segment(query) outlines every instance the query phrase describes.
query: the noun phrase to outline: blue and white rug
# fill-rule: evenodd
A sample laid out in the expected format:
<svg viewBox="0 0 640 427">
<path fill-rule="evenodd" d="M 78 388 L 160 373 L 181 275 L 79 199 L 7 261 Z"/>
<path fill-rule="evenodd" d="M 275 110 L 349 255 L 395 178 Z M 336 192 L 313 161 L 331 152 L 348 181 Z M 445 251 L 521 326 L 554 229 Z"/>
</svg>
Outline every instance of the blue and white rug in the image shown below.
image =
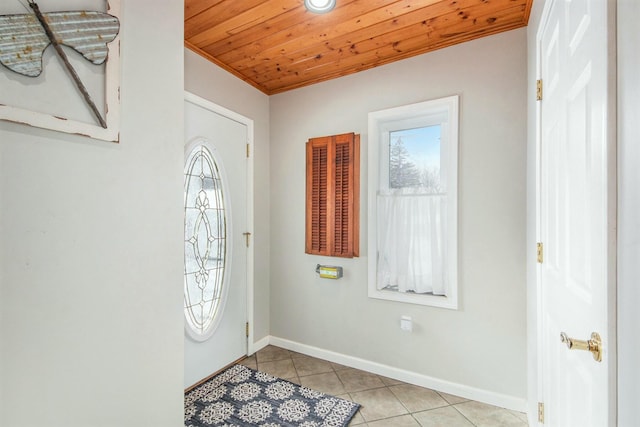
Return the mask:
<svg viewBox="0 0 640 427">
<path fill-rule="evenodd" d="M 231 367 L 185 394 L 185 427 L 244 427 L 248 426 L 267 427 L 345 427 L 359 408 L 359 404 L 319 392 L 241 365 L 236 365 Z"/>
</svg>

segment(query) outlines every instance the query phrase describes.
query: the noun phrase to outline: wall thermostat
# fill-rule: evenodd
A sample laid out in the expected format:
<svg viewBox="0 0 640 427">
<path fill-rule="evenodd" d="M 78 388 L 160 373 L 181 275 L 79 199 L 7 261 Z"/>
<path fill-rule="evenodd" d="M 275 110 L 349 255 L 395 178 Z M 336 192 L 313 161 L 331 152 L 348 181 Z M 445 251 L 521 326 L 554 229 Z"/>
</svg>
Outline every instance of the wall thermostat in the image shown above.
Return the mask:
<svg viewBox="0 0 640 427">
<path fill-rule="evenodd" d="M 318 264 L 316 268 L 316 272 L 320 275 L 321 278 L 337 279 L 343 277 L 343 271 L 342 267 L 338 266 L 325 266 Z"/>
</svg>

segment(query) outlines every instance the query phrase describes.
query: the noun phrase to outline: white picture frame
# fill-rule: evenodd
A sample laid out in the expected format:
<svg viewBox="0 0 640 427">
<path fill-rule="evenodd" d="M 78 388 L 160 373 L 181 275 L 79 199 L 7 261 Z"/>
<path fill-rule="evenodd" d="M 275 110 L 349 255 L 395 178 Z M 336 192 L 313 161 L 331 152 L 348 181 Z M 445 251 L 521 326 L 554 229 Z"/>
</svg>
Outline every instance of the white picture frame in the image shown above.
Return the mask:
<svg viewBox="0 0 640 427">
<path fill-rule="evenodd" d="M 101 65 L 95 65 L 84 59 L 70 49 L 64 48 L 91 96 L 98 94 L 94 100 L 106 123 L 106 128 L 103 128 L 92 114 L 81 94 L 73 85 L 73 81 L 63 68 L 62 62 L 57 57 L 53 46 L 48 45 L 43 56 L 43 70 L 39 77 L 28 77 L 20 75 L 0 65 L 0 120 L 66 133 L 82 135 L 95 139 L 111 142 L 119 142 L 120 124 L 120 35 L 122 28 L 121 19 L 120 0 L 105 0 L 103 9 L 96 9 L 96 1 L 82 0 L 64 0 L 53 2 L 56 10 L 51 10 L 51 2 L 40 1 L 39 5 L 42 13 L 76 10 L 94 10 L 108 13 L 120 20 L 120 30 L 117 37 L 109 44 L 107 60 Z M 0 15 L 7 15 L 15 13 L 34 13 L 25 9 L 21 1 L 14 4 L 0 5 Z"/>
</svg>

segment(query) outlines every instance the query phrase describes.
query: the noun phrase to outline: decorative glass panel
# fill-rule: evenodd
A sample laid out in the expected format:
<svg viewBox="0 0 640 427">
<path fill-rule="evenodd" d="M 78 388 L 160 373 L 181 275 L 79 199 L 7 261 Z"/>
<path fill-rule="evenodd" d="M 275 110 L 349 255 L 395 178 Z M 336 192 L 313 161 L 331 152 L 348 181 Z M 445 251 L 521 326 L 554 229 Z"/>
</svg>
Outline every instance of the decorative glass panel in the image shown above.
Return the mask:
<svg viewBox="0 0 640 427">
<path fill-rule="evenodd" d="M 184 307 L 187 326 L 198 336 L 206 336 L 211 329 L 221 308 L 221 302 L 227 254 L 226 233 L 227 235 L 223 186 L 218 167 L 210 151 L 203 145 L 199 145 L 189 154 L 185 169 L 185 192 L 184 196 L 185 216 L 184 230 L 185 240 L 184 283 Z"/>
</svg>

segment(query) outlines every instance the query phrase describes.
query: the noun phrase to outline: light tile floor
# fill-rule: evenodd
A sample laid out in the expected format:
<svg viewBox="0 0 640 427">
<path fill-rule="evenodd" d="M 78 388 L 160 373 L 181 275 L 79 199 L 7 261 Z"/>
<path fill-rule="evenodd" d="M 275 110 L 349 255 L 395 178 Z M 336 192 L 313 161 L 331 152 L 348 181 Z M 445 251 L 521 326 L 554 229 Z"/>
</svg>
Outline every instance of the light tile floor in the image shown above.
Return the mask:
<svg viewBox="0 0 640 427">
<path fill-rule="evenodd" d="M 273 346 L 268 346 L 240 363 L 244 365 L 319 391 L 356 402 L 362 406 L 349 425 L 364 427 L 498 427 L 524 427 L 528 425 L 526 414 L 501 408 L 416 386 L 308 356 Z"/>
</svg>

